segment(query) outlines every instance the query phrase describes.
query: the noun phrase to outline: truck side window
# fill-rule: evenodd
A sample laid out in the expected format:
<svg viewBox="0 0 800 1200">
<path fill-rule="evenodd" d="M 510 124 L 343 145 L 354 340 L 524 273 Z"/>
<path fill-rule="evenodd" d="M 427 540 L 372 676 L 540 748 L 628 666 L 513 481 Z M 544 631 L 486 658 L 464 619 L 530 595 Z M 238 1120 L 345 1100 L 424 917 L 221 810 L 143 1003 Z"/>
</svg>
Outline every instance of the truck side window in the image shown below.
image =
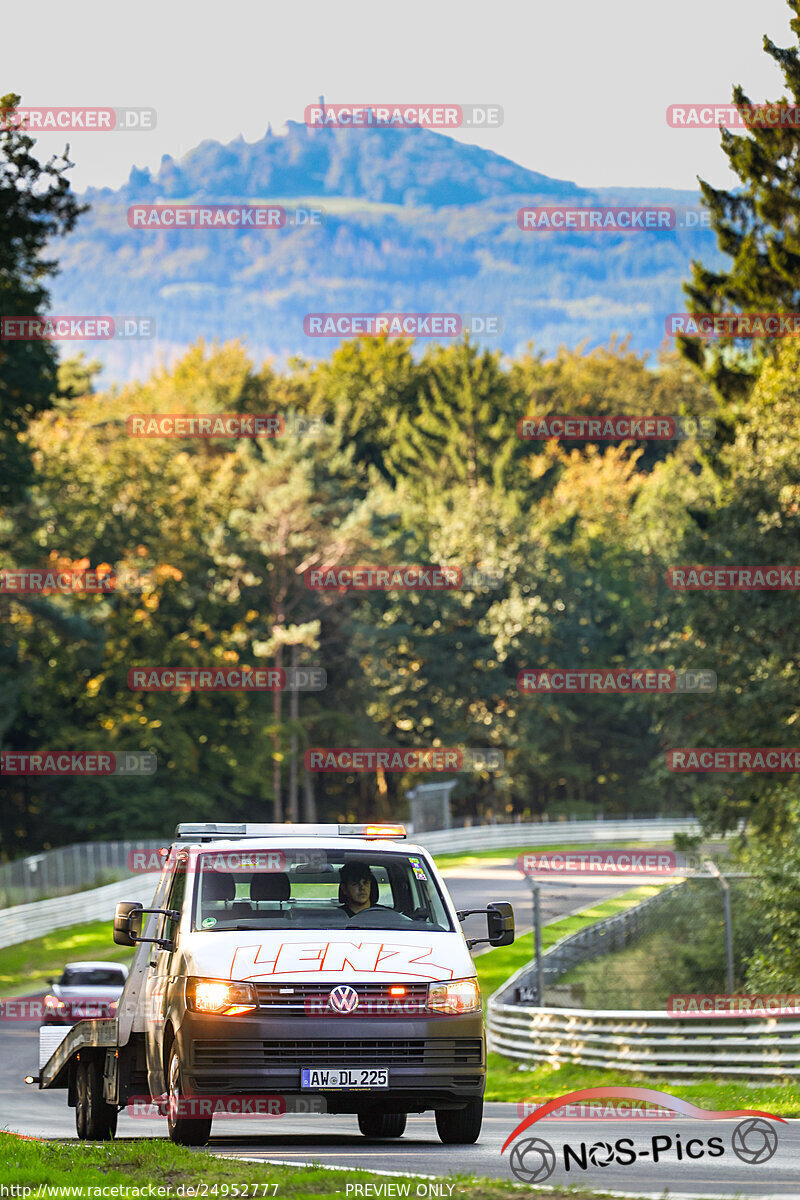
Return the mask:
<svg viewBox="0 0 800 1200">
<path fill-rule="evenodd" d="M 187 871 L 186 864 L 179 861 L 171 883 L 165 907 L 182 913 L 182 910 L 186 888 Z M 179 920 L 174 920 L 164 916 L 160 936 L 165 939 L 175 937 L 179 924 Z"/>
</svg>

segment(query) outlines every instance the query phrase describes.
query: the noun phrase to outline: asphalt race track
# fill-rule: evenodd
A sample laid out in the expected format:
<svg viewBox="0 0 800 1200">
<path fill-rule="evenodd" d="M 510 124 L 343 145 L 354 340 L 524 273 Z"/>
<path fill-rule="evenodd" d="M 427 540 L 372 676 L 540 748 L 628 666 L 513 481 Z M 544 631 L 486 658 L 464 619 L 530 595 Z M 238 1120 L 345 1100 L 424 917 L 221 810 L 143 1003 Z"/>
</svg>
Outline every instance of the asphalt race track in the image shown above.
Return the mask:
<svg viewBox="0 0 800 1200">
<path fill-rule="evenodd" d="M 778 1147 L 769 1161 L 752 1165 L 737 1158 L 730 1143 L 737 1121 L 547 1119 L 521 1134 L 518 1145 L 536 1136 L 553 1148 L 556 1167 L 548 1178 L 531 1180 L 531 1187 L 561 1183 L 639 1195 L 668 1196 L 695 1200 L 701 1197 L 800 1198 L 800 1122 L 775 1123 Z M 278 1118 L 216 1118 L 209 1151 L 242 1158 L 242 1183 L 247 1179 L 246 1161 L 310 1163 L 443 1177 L 464 1173 L 514 1180 L 509 1164 L 510 1150 L 501 1156 L 501 1145 L 522 1118 L 514 1104 L 487 1104 L 481 1140 L 474 1146 L 445 1146 L 439 1142 L 432 1113 L 411 1117 L 402 1139 L 371 1142 L 360 1136 L 354 1116 L 285 1116 Z M 6 1022 L 0 1024 L 0 1126 L 16 1132 L 47 1138 L 75 1140 L 74 1111 L 66 1106 L 64 1092 L 45 1093 L 23 1083 L 24 1075 L 37 1072 L 38 1023 Z M 508 859 L 447 873 L 448 887 L 458 907 L 477 907 L 500 898 L 514 903 L 518 931 L 531 930 L 531 892 Z M 632 881 L 581 880 L 576 884 L 548 880 L 541 891 L 544 921 L 628 889 Z M 566 1141 L 580 1154 L 580 1144 L 612 1143 L 620 1137 L 633 1138 L 637 1160 L 629 1165 L 600 1165 L 609 1153 L 602 1145 L 593 1153 L 598 1165 L 563 1167 L 563 1145 Z M 165 1120 L 135 1118 L 126 1113 L 119 1115 L 119 1138 L 166 1137 Z M 720 1136 L 725 1153 L 716 1158 L 677 1159 L 675 1145 Z M 547 1148 L 533 1146 L 522 1162 L 528 1170 L 535 1169 L 548 1156 Z M 672 1137 L 672 1145 L 653 1163 L 652 1137 Z M 524 1077 L 521 1073 L 520 1096 L 525 1096 Z M 465 1194 L 458 1185 L 451 1195 Z"/>
</svg>

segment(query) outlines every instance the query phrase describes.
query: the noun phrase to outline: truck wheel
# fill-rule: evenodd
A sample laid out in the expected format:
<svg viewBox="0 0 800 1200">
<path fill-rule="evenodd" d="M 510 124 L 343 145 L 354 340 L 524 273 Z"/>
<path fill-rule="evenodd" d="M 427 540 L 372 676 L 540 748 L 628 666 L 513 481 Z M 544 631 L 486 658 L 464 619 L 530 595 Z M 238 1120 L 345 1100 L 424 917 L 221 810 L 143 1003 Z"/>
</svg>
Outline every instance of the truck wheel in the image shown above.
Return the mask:
<svg viewBox="0 0 800 1200">
<path fill-rule="evenodd" d="M 402 1136 L 406 1128 L 407 1114 L 403 1113 L 391 1113 L 370 1112 L 358 1114 L 358 1122 L 361 1133 L 370 1138 L 393 1138 Z"/>
<path fill-rule="evenodd" d="M 181 1067 L 177 1048 L 173 1045 L 170 1053 L 168 1073 L 168 1111 L 167 1115 L 169 1136 L 173 1143 L 190 1146 L 205 1145 L 209 1140 L 212 1123 L 212 1117 L 194 1118 L 179 1115 L 181 1102 L 184 1098 L 181 1083 Z"/>
<path fill-rule="evenodd" d="M 476 1142 L 480 1133 L 483 1115 L 483 1098 L 478 1098 L 469 1102 L 465 1108 L 454 1110 L 436 1110 L 435 1115 L 437 1130 L 441 1141 L 446 1144 L 472 1144 Z"/>
<path fill-rule="evenodd" d="M 116 1132 L 118 1112 L 115 1106 L 107 1103 L 103 1096 L 103 1061 L 98 1058 L 84 1059 L 78 1061 L 76 1081 L 76 1128 L 79 1140 L 104 1141 L 111 1140 Z"/>
<path fill-rule="evenodd" d="M 77 1064 L 75 1082 L 76 1104 L 75 1112 L 76 1124 L 76 1130 L 79 1140 L 85 1140 L 87 1136 L 86 1131 L 86 1120 L 88 1100 L 87 1092 L 86 1063 L 79 1060 Z"/>
</svg>

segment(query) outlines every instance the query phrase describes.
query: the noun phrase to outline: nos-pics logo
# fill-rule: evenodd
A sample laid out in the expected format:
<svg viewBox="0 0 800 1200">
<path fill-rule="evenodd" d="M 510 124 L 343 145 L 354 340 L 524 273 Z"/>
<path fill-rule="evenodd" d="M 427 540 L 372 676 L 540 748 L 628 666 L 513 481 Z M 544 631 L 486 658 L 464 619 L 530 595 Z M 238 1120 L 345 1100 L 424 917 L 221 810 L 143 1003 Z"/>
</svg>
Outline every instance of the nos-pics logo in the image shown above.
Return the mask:
<svg viewBox="0 0 800 1200">
<path fill-rule="evenodd" d="M 640 1160 L 656 1163 L 720 1158 L 727 1153 L 724 1135 L 688 1137 L 677 1132 L 670 1134 L 661 1132 L 638 1144 L 630 1137 L 573 1144 L 565 1142 L 559 1153 L 548 1140 L 535 1135 L 520 1139 L 512 1148 L 509 1163 L 512 1173 L 524 1184 L 540 1184 L 552 1175 L 561 1155 L 565 1172 L 612 1166 L 629 1166 Z M 502 1146 L 501 1153 L 523 1132 L 540 1119 L 567 1103 L 613 1095 L 662 1105 L 679 1114 L 709 1121 L 742 1117 L 730 1136 L 730 1149 L 739 1160 L 749 1165 L 760 1165 L 770 1160 L 778 1149 L 778 1135 L 773 1122 L 784 1118 L 755 1110 L 712 1111 L 703 1109 L 665 1093 L 645 1088 L 610 1087 L 580 1090 L 547 1102 L 523 1120 Z"/>
</svg>

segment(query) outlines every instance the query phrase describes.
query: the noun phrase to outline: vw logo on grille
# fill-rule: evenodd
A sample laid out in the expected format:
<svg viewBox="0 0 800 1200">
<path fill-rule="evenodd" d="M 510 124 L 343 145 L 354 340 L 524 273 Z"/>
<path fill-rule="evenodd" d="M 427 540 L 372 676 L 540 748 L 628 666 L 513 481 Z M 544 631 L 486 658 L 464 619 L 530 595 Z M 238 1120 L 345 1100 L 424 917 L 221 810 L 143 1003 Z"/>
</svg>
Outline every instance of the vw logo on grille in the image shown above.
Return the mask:
<svg viewBox="0 0 800 1200">
<path fill-rule="evenodd" d="M 355 1010 L 359 1002 L 359 997 L 357 991 L 352 987 L 345 985 L 339 985 L 330 992 L 328 999 L 328 1005 L 336 1011 L 340 1013 L 349 1013 Z"/>
</svg>

